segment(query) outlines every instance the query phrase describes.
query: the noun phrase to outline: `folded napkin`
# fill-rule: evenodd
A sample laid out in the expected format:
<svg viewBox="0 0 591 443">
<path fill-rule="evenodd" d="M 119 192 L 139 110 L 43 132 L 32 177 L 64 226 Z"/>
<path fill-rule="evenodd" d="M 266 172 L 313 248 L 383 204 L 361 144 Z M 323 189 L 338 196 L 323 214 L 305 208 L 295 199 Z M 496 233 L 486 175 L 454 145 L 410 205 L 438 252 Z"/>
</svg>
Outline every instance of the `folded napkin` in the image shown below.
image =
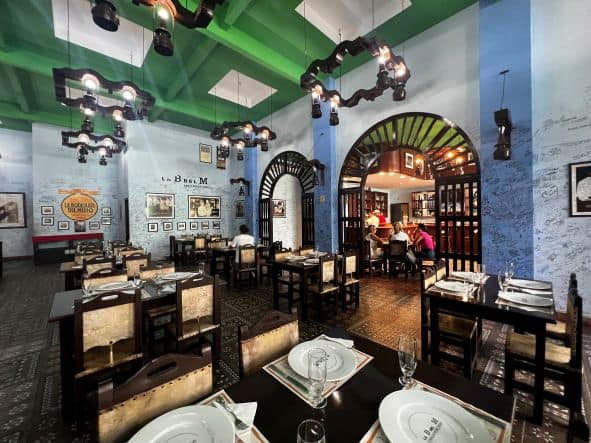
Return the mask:
<svg viewBox="0 0 591 443">
<path fill-rule="evenodd" d="M 354 347 L 354 341 L 349 339 L 336 338 L 332 337 L 325 336 L 321 336 L 320 338 L 338 343 L 350 349 Z"/>
<path fill-rule="evenodd" d="M 242 438 L 247 435 L 251 432 L 255 417 L 258 404 L 255 402 L 250 402 L 246 403 L 227 403 L 227 407 L 241 420 L 250 427 L 240 431 L 236 428 L 236 435 Z M 231 422 L 234 422 L 234 417 L 227 411 L 218 403 L 214 401 L 213 405 L 222 411 L 227 415 Z"/>
<path fill-rule="evenodd" d="M 551 290 L 543 290 L 531 289 L 523 288 L 519 286 L 515 286 L 509 283 L 509 287 L 515 292 L 520 292 L 534 295 L 538 295 L 550 297 L 552 296 L 552 294 Z"/>
</svg>

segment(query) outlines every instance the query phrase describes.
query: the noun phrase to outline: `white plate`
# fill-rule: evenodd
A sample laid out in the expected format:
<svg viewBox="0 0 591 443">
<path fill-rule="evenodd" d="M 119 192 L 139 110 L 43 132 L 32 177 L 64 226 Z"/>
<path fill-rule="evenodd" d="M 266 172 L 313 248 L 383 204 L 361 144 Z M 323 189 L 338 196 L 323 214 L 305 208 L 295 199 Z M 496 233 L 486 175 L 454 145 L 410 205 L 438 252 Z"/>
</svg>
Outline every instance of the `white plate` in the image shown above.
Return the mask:
<svg viewBox="0 0 591 443">
<path fill-rule="evenodd" d="M 478 282 L 480 275 L 481 274 L 477 273 L 468 271 L 455 271 L 451 273 L 452 277 L 460 279 L 466 281 L 471 281 L 475 276 Z"/>
<path fill-rule="evenodd" d="M 319 264 L 319 259 L 317 258 L 313 258 L 311 259 L 306 259 L 305 262 L 307 264 Z"/>
<path fill-rule="evenodd" d="M 293 261 L 300 260 L 304 260 L 307 258 L 304 256 L 298 256 L 294 255 L 293 256 L 289 256 L 288 255 L 287 260 Z"/>
<path fill-rule="evenodd" d="M 461 293 L 462 294 L 466 293 L 468 286 L 466 283 L 457 281 L 447 280 L 440 280 L 435 283 L 434 286 L 445 291 Z"/>
<path fill-rule="evenodd" d="M 498 296 L 501 298 L 511 302 L 524 305 L 545 307 L 553 305 L 553 300 L 549 298 L 524 293 L 516 292 L 505 292 L 499 291 Z"/>
<path fill-rule="evenodd" d="M 162 276 L 161 279 L 164 280 L 180 280 L 185 279 L 189 277 L 194 274 L 188 272 L 176 272 L 168 274 Z"/>
<path fill-rule="evenodd" d="M 492 439 L 481 421 L 458 404 L 440 396 L 420 390 L 411 389 L 397 391 L 390 394 L 383 399 L 379 408 L 379 421 L 383 431 L 389 440 L 393 442 L 416 442 L 429 441 L 433 443 L 456 443 L 465 442 L 492 443 Z M 430 440 L 425 439 L 426 433 L 431 426 L 435 426 L 437 430 Z M 432 422 L 433 417 L 440 421 L 437 425 Z"/>
<path fill-rule="evenodd" d="M 334 381 L 343 379 L 349 376 L 355 371 L 357 363 L 355 355 L 351 350 L 338 343 L 321 339 L 301 343 L 292 348 L 288 356 L 288 362 L 291 368 L 299 375 L 308 379 L 308 354 L 311 349 L 318 348 L 322 349 L 326 352 L 328 357 L 327 364 L 327 381 Z"/>
<path fill-rule="evenodd" d="M 99 291 L 112 291 L 124 289 L 127 289 L 133 286 L 133 283 L 128 281 L 122 281 L 120 282 L 116 282 L 106 283 L 98 286 L 94 288 L 94 290 Z"/>
<path fill-rule="evenodd" d="M 509 280 L 509 284 L 513 286 L 529 289 L 540 290 L 551 290 L 551 284 L 543 282 L 530 280 L 514 279 Z"/>
<path fill-rule="evenodd" d="M 128 443 L 186 443 L 194 441 L 201 443 L 227 443 L 234 442 L 234 425 L 222 411 L 212 406 L 195 405 L 175 409 L 156 418 L 143 427 L 130 439 Z"/>
</svg>

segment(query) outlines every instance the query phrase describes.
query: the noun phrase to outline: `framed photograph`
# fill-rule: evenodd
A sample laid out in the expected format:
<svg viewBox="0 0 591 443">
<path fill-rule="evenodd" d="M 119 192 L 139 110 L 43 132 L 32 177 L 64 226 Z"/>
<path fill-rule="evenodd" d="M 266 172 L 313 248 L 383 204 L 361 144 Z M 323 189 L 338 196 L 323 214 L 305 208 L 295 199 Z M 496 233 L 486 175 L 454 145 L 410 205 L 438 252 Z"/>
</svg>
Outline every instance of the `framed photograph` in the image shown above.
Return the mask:
<svg viewBox="0 0 591 443">
<path fill-rule="evenodd" d="M 64 231 L 69 230 L 70 221 L 59 221 L 58 224 L 58 231 Z"/>
<path fill-rule="evenodd" d="M 414 169 L 414 155 L 410 153 L 405 153 L 405 168 L 412 169 Z"/>
<path fill-rule="evenodd" d="M 159 218 L 175 218 L 175 194 L 151 193 L 146 193 L 146 216 L 148 219 Z"/>
<path fill-rule="evenodd" d="M 244 218 L 245 214 L 245 206 L 244 208 L 245 203 L 244 200 L 238 200 L 237 202 L 236 200 L 235 214 L 236 218 Z"/>
<path fill-rule="evenodd" d="M 54 224 L 54 218 L 53 216 L 49 217 L 46 216 L 41 218 L 41 225 L 44 226 L 53 226 Z"/>
<path fill-rule="evenodd" d="M 200 143 L 199 148 L 199 158 L 200 162 L 205 163 L 212 163 L 212 147 L 213 146 Z"/>
<path fill-rule="evenodd" d="M 570 216 L 575 216 L 580 217 L 587 216 L 591 216 L 591 162 L 569 163 L 569 185 L 570 207 Z"/>
<path fill-rule="evenodd" d="M 199 223 L 197 222 L 190 222 L 190 230 L 193 231 L 198 230 L 199 228 Z"/>
<path fill-rule="evenodd" d="M 89 230 L 93 231 L 95 230 L 99 230 L 100 228 L 100 222 L 98 221 L 89 221 L 88 226 L 89 226 Z"/>
<path fill-rule="evenodd" d="M 286 203 L 285 200 L 279 199 L 273 199 L 272 202 L 272 213 L 273 217 L 277 217 L 279 218 L 286 217 L 285 211 L 286 207 Z"/>
<path fill-rule="evenodd" d="M 74 228 L 75 232 L 86 232 L 86 222 L 84 221 L 74 221 Z"/>
<path fill-rule="evenodd" d="M 226 169 L 226 157 L 222 155 L 221 156 L 220 149 L 218 146 L 216 153 L 216 167 L 219 169 Z"/>
<path fill-rule="evenodd" d="M 173 222 L 163 222 L 162 225 L 163 226 L 162 230 L 165 231 L 172 231 L 173 229 Z"/>
<path fill-rule="evenodd" d="M 207 221 L 205 222 L 201 222 L 201 229 L 204 230 L 205 230 L 209 229 L 209 222 Z"/>
<path fill-rule="evenodd" d="M 220 218 L 221 197 L 217 196 L 206 196 L 188 195 L 188 218 L 192 219 L 215 218 Z"/>
<path fill-rule="evenodd" d="M 148 232 L 158 232 L 158 223 L 148 223 Z"/>
<path fill-rule="evenodd" d="M 41 206 L 41 215 L 50 216 L 50 215 L 54 215 L 54 207 L 52 206 Z"/>
<path fill-rule="evenodd" d="M 213 221 L 212 224 L 212 229 L 216 230 L 220 230 L 221 228 L 221 222 L 219 221 Z"/>
<path fill-rule="evenodd" d="M 25 193 L 14 193 L 0 192 L 0 228 L 25 228 L 27 225 L 26 216 Z M 49 224 L 53 226 L 53 221 Z"/>
<path fill-rule="evenodd" d="M 102 217 L 101 220 L 102 225 L 111 225 L 111 218 L 109 217 Z"/>
<path fill-rule="evenodd" d="M 101 211 L 102 216 L 110 217 L 111 215 L 111 208 L 109 207 L 103 207 Z"/>
<path fill-rule="evenodd" d="M 182 231 L 186 230 L 186 222 L 177 222 L 177 229 L 178 231 Z"/>
</svg>

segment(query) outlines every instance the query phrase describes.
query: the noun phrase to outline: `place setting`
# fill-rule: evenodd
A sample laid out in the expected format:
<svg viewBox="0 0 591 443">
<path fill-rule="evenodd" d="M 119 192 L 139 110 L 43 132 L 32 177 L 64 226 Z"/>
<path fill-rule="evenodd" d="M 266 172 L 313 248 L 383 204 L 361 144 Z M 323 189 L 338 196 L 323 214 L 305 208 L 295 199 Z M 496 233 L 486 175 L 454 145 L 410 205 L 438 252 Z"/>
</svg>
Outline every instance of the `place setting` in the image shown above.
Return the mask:
<svg viewBox="0 0 591 443">
<path fill-rule="evenodd" d="M 550 312 L 554 305 L 554 301 L 552 297 L 551 284 L 532 280 L 512 279 L 511 264 L 505 268 L 505 272 L 497 275 L 499 288 L 498 297 L 496 301 L 497 304 L 513 308 L 531 311 Z"/>
</svg>

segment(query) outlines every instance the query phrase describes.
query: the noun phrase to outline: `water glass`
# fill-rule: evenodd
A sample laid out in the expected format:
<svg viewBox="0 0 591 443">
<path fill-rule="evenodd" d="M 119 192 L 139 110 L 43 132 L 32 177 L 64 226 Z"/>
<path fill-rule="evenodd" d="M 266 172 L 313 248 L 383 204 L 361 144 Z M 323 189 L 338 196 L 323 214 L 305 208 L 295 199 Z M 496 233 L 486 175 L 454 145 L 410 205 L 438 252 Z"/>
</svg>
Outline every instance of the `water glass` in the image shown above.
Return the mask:
<svg viewBox="0 0 591 443">
<path fill-rule="evenodd" d="M 198 263 L 196 271 L 197 277 L 203 277 L 203 276 L 205 272 L 205 265 L 203 262 L 199 262 L 201 263 Z"/>
<path fill-rule="evenodd" d="M 84 278 L 82 282 L 82 284 L 83 296 L 87 296 L 90 295 L 90 283 L 88 279 L 86 278 Z"/>
<path fill-rule="evenodd" d="M 508 285 L 508 278 L 507 276 L 502 274 L 498 274 L 498 279 L 499 287 L 502 292 L 506 292 Z"/>
<path fill-rule="evenodd" d="M 310 419 L 302 421 L 298 427 L 297 434 L 297 443 L 326 443 L 325 431 L 322 423 L 316 420 Z"/>
<path fill-rule="evenodd" d="M 401 385 L 406 388 L 410 388 L 414 383 L 411 376 L 413 375 L 417 365 L 417 339 L 406 336 L 402 336 L 399 338 L 398 353 L 398 358 L 401 370 L 403 375 L 398 380 Z"/>
<path fill-rule="evenodd" d="M 514 275 L 514 262 L 512 261 L 508 262 L 507 263 L 505 269 L 505 277 L 509 280 L 511 280 L 513 275 Z"/>
<path fill-rule="evenodd" d="M 327 363 L 328 357 L 326 352 L 322 349 L 318 348 L 314 348 L 309 351 L 308 356 L 308 377 L 310 384 L 309 393 L 315 408 L 322 408 L 326 406 L 326 399 L 323 398 L 323 393 L 326 381 L 327 373 Z"/>
<path fill-rule="evenodd" d="M 139 272 L 135 272 L 133 275 L 133 282 L 136 287 L 138 287 L 141 281 L 140 278 L 140 274 Z"/>
<path fill-rule="evenodd" d="M 484 264 L 480 264 L 479 279 L 479 283 L 482 284 L 483 284 L 486 277 L 486 268 Z"/>
</svg>

